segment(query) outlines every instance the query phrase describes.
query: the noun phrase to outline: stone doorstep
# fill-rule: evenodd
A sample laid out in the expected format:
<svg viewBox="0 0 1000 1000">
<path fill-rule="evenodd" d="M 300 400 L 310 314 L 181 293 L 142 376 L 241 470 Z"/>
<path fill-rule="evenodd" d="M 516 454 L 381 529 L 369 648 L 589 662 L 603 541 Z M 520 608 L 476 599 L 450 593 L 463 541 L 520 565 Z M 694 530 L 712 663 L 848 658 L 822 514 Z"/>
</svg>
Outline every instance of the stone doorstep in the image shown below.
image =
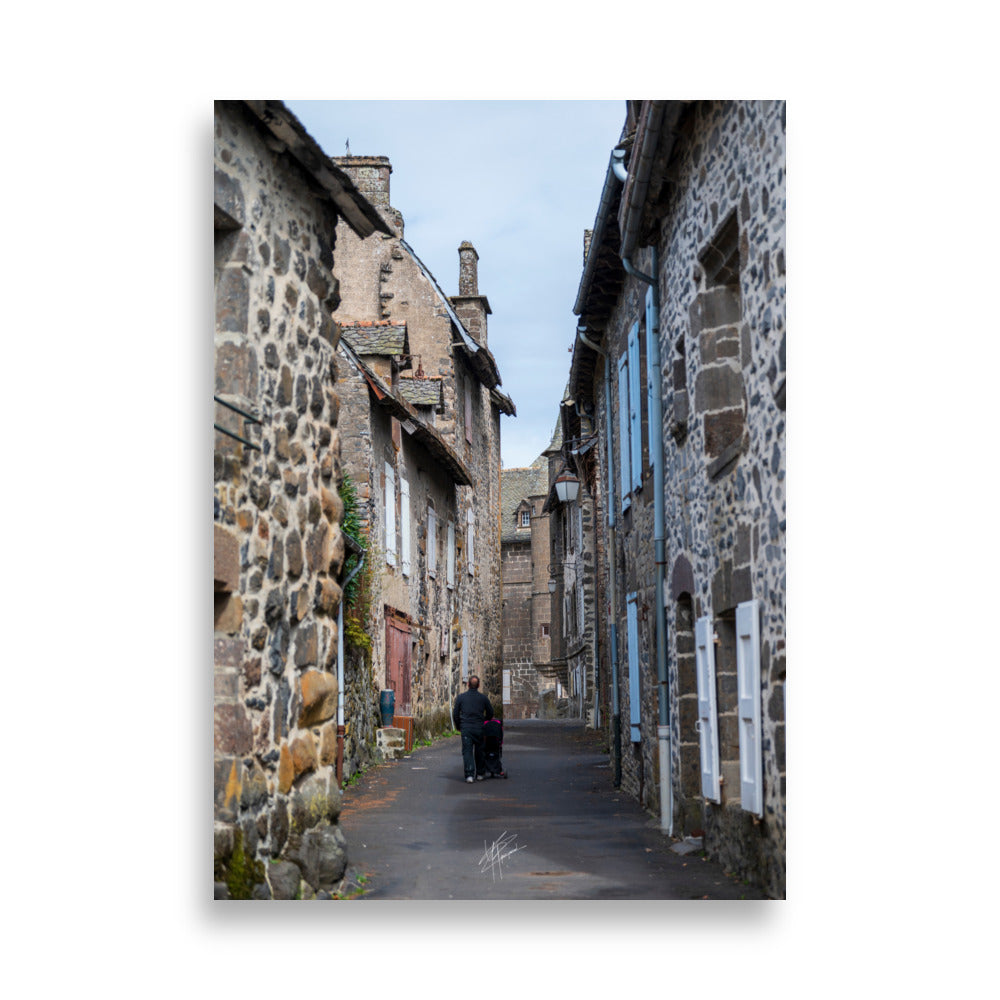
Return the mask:
<svg viewBox="0 0 1000 1000">
<path fill-rule="evenodd" d="M 385 759 L 400 759 L 406 755 L 405 730 L 394 727 L 382 727 L 376 730 L 376 748 Z"/>
</svg>

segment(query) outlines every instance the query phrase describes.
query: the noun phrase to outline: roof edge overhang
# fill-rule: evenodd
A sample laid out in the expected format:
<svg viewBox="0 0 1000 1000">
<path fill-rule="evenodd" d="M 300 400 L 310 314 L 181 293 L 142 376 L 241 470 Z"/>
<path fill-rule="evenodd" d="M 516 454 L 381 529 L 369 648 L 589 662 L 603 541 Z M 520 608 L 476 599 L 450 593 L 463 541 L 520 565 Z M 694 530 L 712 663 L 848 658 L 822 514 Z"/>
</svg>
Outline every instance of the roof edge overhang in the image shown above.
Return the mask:
<svg viewBox="0 0 1000 1000">
<path fill-rule="evenodd" d="M 451 300 L 443 291 L 430 271 L 404 239 L 400 239 L 399 244 L 410 256 L 438 294 L 453 326 L 454 332 L 457 338 L 454 343 L 465 350 L 468 356 L 473 370 L 482 383 L 488 388 L 494 388 L 502 383 L 496 361 L 487 348 L 479 344 L 471 337 L 452 307 Z"/>
<path fill-rule="evenodd" d="M 355 186 L 348 175 L 336 165 L 309 134 L 299 120 L 282 101 L 240 101 L 280 145 L 277 151 L 287 151 L 334 203 L 339 213 L 362 239 L 378 231 L 390 236 L 395 234 L 374 206 Z"/>
<path fill-rule="evenodd" d="M 447 471 L 456 485 L 473 486 L 474 480 L 468 468 L 435 429 L 425 423 L 414 407 L 395 395 L 392 391 L 346 342 L 342 340 L 340 345 L 359 369 L 378 405 L 402 423 L 406 432 L 425 447 L 431 454 Z"/>
</svg>

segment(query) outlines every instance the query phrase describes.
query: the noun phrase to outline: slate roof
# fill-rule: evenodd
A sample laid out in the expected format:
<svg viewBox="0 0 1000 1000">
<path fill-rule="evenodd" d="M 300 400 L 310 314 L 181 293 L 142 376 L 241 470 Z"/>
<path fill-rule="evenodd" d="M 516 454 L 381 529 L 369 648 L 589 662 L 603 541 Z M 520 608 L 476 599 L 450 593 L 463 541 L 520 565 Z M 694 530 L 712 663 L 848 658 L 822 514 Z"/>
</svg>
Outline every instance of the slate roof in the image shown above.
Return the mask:
<svg viewBox="0 0 1000 1000">
<path fill-rule="evenodd" d="M 373 355 L 394 356 L 409 354 L 406 323 L 387 321 L 360 321 L 340 324 L 342 336 L 358 355 Z"/>
<path fill-rule="evenodd" d="M 441 406 L 443 401 L 443 378 L 436 376 L 419 378 L 400 376 L 397 385 L 398 393 L 405 400 L 415 406 L 431 406 L 436 408 Z"/>
<path fill-rule="evenodd" d="M 501 542 L 530 541 L 530 531 L 516 528 L 515 513 L 522 502 L 532 497 L 542 497 L 546 495 L 548 483 L 548 460 L 543 452 L 528 468 L 519 467 L 501 470 Z"/>
<path fill-rule="evenodd" d="M 391 389 L 361 358 L 343 337 L 340 346 L 361 372 L 377 404 L 401 422 L 404 431 L 422 444 L 447 471 L 457 485 L 474 486 L 474 480 L 470 471 L 461 459 L 449 446 L 435 429 L 424 422 L 414 407 L 393 393 Z"/>
</svg>

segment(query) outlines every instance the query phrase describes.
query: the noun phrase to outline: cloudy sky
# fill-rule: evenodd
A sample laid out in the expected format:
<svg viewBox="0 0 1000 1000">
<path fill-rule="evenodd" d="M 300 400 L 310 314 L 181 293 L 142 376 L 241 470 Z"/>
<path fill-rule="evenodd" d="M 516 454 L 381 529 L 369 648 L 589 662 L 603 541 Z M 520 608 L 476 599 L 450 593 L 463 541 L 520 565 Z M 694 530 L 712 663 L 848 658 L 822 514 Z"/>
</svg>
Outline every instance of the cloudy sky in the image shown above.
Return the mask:
<svg viewBox="0 0 1000 1000">
<path fill-rule="evenodd" d="M 320 146 L 331 156 L 344 155 L 348 141 L 353 155 L 385 155 L 392 161 L 391 204 L 403 214 L 406 240 L 450 296 L 458 293 L 458 244 L 469 239 L 479 253 L 479 289 L 490 301 L 489 346 L 499 365 L 503 389 L 515 402 L 517 417 L 502 417 L 502 458 L 505 468 L 529 465 L 549 443 L 567 377 L 576 321 L 572 311 L 581 277 L 584 229 L 592 229 L 612 147 L 617 143 L 625 116 L 625 101 L 285 101 Z"/>
</svg>

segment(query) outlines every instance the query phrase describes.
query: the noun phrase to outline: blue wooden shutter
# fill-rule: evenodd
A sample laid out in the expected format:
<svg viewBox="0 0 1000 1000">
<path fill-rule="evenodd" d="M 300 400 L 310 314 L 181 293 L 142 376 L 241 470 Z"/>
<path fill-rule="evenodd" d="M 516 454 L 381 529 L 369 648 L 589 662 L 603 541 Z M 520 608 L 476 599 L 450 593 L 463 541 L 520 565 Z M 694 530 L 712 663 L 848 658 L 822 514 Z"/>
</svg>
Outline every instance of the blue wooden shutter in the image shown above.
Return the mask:
<svg viewBox="0 0 1000 1000">
<path fill-rule="evenodd" d="M 637 320 L 630 330 L 628 336 L 628 395 L 629 407 L 631 488 L 636 491 L 642 487 L 642 451 L 640 358 L 639 349 L 639 324 Z"/>
<path fill-rule="evenodd" d="M 761 702 L 759 604 L 756 599 L 738 605 L 736 616 L 737 640 L 737 675 L 741 789 L 741 807 L 758 816 L 763 816 L 763 794 L 761 740 Z"/>
<path fill-rule="evenodd" d="M 715 689 L 715 664 L 712 620 L 710 615 L 697 619 L 695 628 L 696 650 L 696 674 L 698 694 L 699 732 L 702 794 L 706 801 L 721 802 L 717 713 Z"/>
<path fill-rule="evenodd" d="M 618 371 L 619 440 L 620 481 L 621 485 L 621 506 L 624 512 L 630 505 L 631 480 L 630 459 L 631 451 L 629 430 L 630 424 L 628 386 L 629 382 L 628 357 L 626 352 L 619 360 Z"/>
<path fill-rule="evenodd" d="M 640 722 L 641 718 L 640 703 L 638 632 L 637 607 L 637 594 L 633 593 L 627 596 L 627 638 L 629 669 L 629 687 L 631 742 L 640 742 Z"/>
</svg>

